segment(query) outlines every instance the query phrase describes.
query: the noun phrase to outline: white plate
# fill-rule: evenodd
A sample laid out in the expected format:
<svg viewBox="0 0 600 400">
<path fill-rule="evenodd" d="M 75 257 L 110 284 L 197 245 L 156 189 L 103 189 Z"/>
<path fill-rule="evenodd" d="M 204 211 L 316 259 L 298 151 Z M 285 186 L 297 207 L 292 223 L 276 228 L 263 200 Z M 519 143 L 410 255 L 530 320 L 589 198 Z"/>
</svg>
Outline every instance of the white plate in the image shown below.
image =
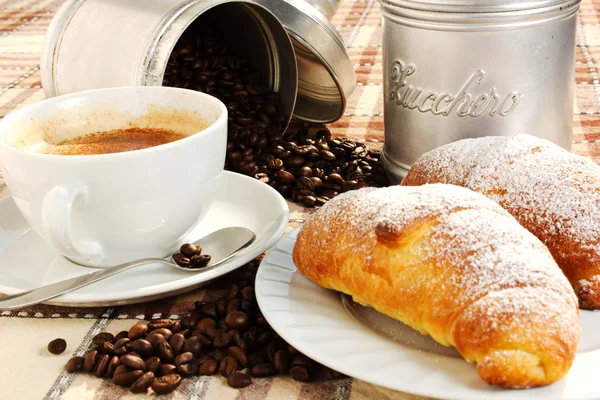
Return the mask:
<svg viewBox="0 0 600 400">
<path fill-rule="evenodd" d="M 286 202 L 275 190 L 261 182 L 239 174 L 225 172 L 213 205 L 204 219 L 189 235 L 189 242 L 198 239 L 204 234 L 229 226 L 242 226 L 253 230 L 257 236 L 255 242 L 241 253 L 209 273 L 198 275 L 157 264 L 151 264 L 128 271 L 51 300 L 48 304 L 68 306 L 102 306 L 128 304 L 148 301 L 181 293 L 202 285 L 247 263 L 271 247 L 282 235 L 289 221 L 289 210 Z M 12 198 L 0 199 L 0 293 L 12 294 L 90 272 L 90 268 L 79 266 L 68 261 L 47 244 L 32 230 L 16 207 Z"/>
<path fill-rule="evenodd" d="M 299 230 L 295 230 L 278 242 L 261 263 L 256 280 L 256 293 L 258 302 L 263 314 L 276 332 L 289 343 L 308 356 L 322 364 L 348 375 L 374 384 L 409 393 L 445 399 L 520 399 L 600 399 L 600 387 L 598 375 L 600 364 L 600 312 L 581 311 L 582 336 L 578 353 L 569 374 L 562 380 L 547 387 L 519 390 L 505 390 L 485 384 L 477 374 L 475 366 L 450 355 L 441 355 L 433 348 L 429 351 L 423 349 L 428 347 L 417 338 L 405 336 L 403 332 L 398 332 L 396 341 L 380 329 L 372 329 L 359 321 L 373 321 L 373 314 L 378 314 L 378 323 L 387 317 L 342 301 L 342 296 L 338 292 L 324 289 L 301 275 L 293 263 L 291 253 Z"/>
</svg>

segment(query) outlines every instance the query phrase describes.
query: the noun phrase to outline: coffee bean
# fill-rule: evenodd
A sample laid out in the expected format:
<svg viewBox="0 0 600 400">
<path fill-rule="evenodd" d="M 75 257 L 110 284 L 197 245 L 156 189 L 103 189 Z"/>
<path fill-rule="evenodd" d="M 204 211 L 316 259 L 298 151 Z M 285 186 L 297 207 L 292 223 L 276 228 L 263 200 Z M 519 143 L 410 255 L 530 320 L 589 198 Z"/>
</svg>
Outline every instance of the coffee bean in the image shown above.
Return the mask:
<svg viewBox="0 0 600 400">
<path fill-rule="evenodd" d="M 305 196 L 302 201 L 302 203 L 305 207 L 309 208 L 313 208 L 315 206 L 316 202 L 316 198 L 313 196 Z"/>
<path fill-rule="evenodd" d="M 218 362 L 213 359 L 209 359 L 201 363 L 199 367 L 199 372 L 198 370 L 199 375 L 213 375 L 216 373 L 218 366 Z"/>
<path fill-rule="evenodd" d="M 225 315 L 240 310 L 241 306 L 241 300 L 238 298 L 232 298 L 228 303 L 225 311 Z"/>
<path fill-rule="evenodd" d="M 182 350 L 182 352 L 188 352 L 192 353 L 195 357 L 199 356 L 201 352 L 203 347 L 198 337 L 189 337 L 191 338 L 185 340 Z"/>
<path fill-rule="evenodd" d="M 143 371 L 149 371 L 155 373 L 157 373 L 158 370 L 161 365 L 160 359 L 159 358 L 154 356 L 149 358 L 145 361 Z"/>
<path fill-rule="evenodd" d="M 101 332 L 93 337 L 92 339 L 92 343 L 98 347 L 103 346 L 105 342 L 113 342 L 115 338 L 114 335 L 108 332 Z"/>
<path fill-rule="evenodd" d="M 238 369 L 238 362 L 235 358 L 231 356 L 227 356 L 220 362 L 218 371 L 222 376 L 227 377 Z"/>
<path fill-rule="evenodd" d="M 141 377 L 144 373 L 140 370 L 134 370 L 118 374 L 115 370 L 115 374 L 112 379 L 114 384 L 121 386 L 129 387 Z"/>
<path fill-rule="evenodd" d="M 107 378 L 112 378 L 117 367 L 121 366 L 121 364 L 118 356 L 112 356 L 108 364 L 107 370 L 105 376 Z"/>
<path fill-rule="evenodd" d="M 183 347 L 185 341 L 185 337 L 178 333 L 173 335 L 169 341 L 169 344 L 171 348 L 171 350 L 174 356 L 176 356 L 180 354 Z"/>
<path fill-rule="evenodd" d="M 134 340 L 142 337 L 145 336 L 148 330 L 148 326 L 142 323 L 138 323 L 131 327 L 128 333 L 128 338 L 133 341 Z"/>
<path fill-rule="evenodd" d="M 283 184 L 290 184 L 294 182 L 295 180 L 294 176 L 290 173 L 284 170 L 279 170 L 275 172 L 275 177 L 277 181 Z"/>
<path fill-rule="evenodd" d="M 190 329 L 194 328 L 198 321 L 197 320 L 197 319 L 192 316 L 186 316 L 188 317 L 184 317 L 181 321 L 181 324 L 184 329 Z"/>
<path fill-rule="evenodd" d="M 264 332 L 258 337 L 257 341 L 260 345 L 265 346 L 267 346 L 270 342 L 273 337 L 273 333 L 269 332 Z"/>
<path fill-rule="evenodd" d="M 245 300 L 244 299 L 241 303 L 241 310 L 247 313 L 247 314 L 251 314 L 254 310 L 254 306 L 252 302 Z"/>
<path fill-rule="evenodd" d="M 108 354 L 104 354 L 98 361 L 94 370 L 94 375 L 99 378 L 103 378 L 106 374 L 110 359 L 110 357 Z"/>
<path fill-rule="evenodd" d="M 227 333 L 220 333 L 213 341 L 213 346 L 217 348 L 223 348 L 228 346 L 232 343 L 232 339 L 233 339 L 231 335 Z"/>
<path fill-rule="evenodd" d="M 227 355 L 227 352 L 223 349 L 219 349 L 221 350 L 216 351 L 213 356 L 214 356 L 214 359 L 218 362 L 222 361 Z"/>
<path fill-rule="evenodd" d="M 98 358 L 98 352 L 95 350 L 90 350 L 86 355 L 84 361 L 84 370 L 89 373 L 92 373 L 96 365 Z"/>
<path fill-rule="evenodd" d="M 114 371 L 114 376 L 131 371 L 132 370 L 122 364 L 118 366 L 117 366 Z"/>
<path fill-rule="evenodd" d="M 66 370 L 68 373 L 72 373 L 77 371 L 81 369 L 84 363 L 84 358 L 79 356 L 74 356 L 76 357 L 72 357 L 67 363 L 66 366 Z"/>
<path fill-rule="evenodd" d="M 172 350 L 171 347 L 168 342 L 164 341 L 165 342 L 161 342 L 158 346 L 157 353 L 159 357 L 163 363 L 172 363 L 174 360 L 174 355 Z"/>
<path fill-rule="evenodd" d="M 106 341 L 106 343 L 105 341 L 101 347 L 102 351 L 102 352 L 106 353 L 104 354 L 114 355 L 114 345 L 112 342 Z"/>
<path fill-rule="evenodd" d="M 204 335 L 208 338 L 214 341 L 214 339 L 222 333 L 222 329 L 216 328 L 209 328 L 204 331 Z"/>
<path fill-rule="evenodd" d="M 131 343 L 130 339 L 126 338 L 122 338 L 117 341 L 116 342 L 114 346 L 114 354 L 118 356 L 124 355 L 130 351 L 131 347 Z"/>
<path fill-rule="evenodd" d="M 131 349 L 141 355 L 142 358 L 146 358 L 151 356 L 153 352 L 153 347 L 151 343 L 147 340 L 145 339 L 137 339 L 131 343 Z"/>
<path fill-rule="evenodd" d="M 292 378 L 293 379 L 297 381 L 304 382 L 309 382 L 311 379 L 311 375 L 307 368 L 302 366 L 295 366 L 291 368 L 290 367 L 289 373 Z"/>
<path fill-rule="evenodd" d="M 144 393 L 148 390 L 155 379 L 154 373 L 149 371 L 140 376 L 130 387 L 130 391 L 133 393 Z"/>
<path fill-rule="evenodd" d="M 216 321 L 212 318 L 206 317 L 202 319 L 196 324 L 196 329 L 203 331 L 210 328 L 215 328 L 217 324 L 216 325 Z"/>
<path fill-rule="evenodd" d="M 166 341 L 169 341 L 173 334 L 171 330 L 166 328 L 160 328 L 153 330 L 152 333 L 159 334 L 160 334 L 164 337 Z"/>
<path fill-rule="evenodd" d="M 151 344 L 153 348 L 156 348 L 160 342 L 165 341 L 166 341 L 165 337 L 161 334 L 155 331 L 151 331 L 146 337 L 146 340 Z"/>
<path fill-rule="evenodd" d="M 229 355 L 234 357 L 238 362 L 239 366 L 242 368 L 246 368 L 248 365 L 248 358 L 246 353 L 240 348 L 236 346 L 232 346 L 228 348 L 228 351 Z"/>
<path fill-rule="evenodd" d="M 173 261 L 178 265 L 186 268 L 191 266 L 191 262 L 192 262 L 190 258 L 183 255 L 179 253 L 175 253 L 172 257 L 173 257 Z"/>
<path fill-rule="evenodd" d="M 214 319 L 215 321 L 218 317 L 217 311 L 217 307 L 215 303 L 210 303 L 203 305 L 202 310 L 205 315 Z"/>
<path fill-rule="evenodd" d="M 217 311 L 219 316 L 222 317 L 225 315 L 226 315 L 226 310 L 228 302 L 228 299 L 223 299 L 221 300 L 220 300 L 217 306 Z"/>
<path fill-rule="evenodd" d="M 155 374 L 156 376 L 161 377 L 159 376 L 164 376 L 172 374 L 176 372 L 176 366 L 172 364 L 162 364 L 160 366 Z"/>
<path fill-rule="evenodd" d="M 204 268 L 209 265 L 211 260 L 211 256 L 207 254 L 201 254 L 199 255 L 195 255 L 191 257 L 190 262 L 191 260 L 191 265 L 188 266 L 191 268 Z"/>
<path fill-rule="evenodd" d="M 202 250 L 201 246 L 189 243 L 187 243 L 182 245 L 180 249 L 180 253 L 184 256 L 190 258 L 196 254 L 200 254 Z"/>
<path fill-rule="evenodd" d="M 228 327 L 235 329 L 242 330 L 246 328 L 249 324 L 249 320 L 248 316 L 245 312 L 241 311 L 236 311 L 228 314 L 225 320 Z"/>
<path fill-rule="evenodd" d="M 157 319 L 149 322 L 148 326 L 149 330 L 154 331 L 161 329 L 166 329 L 170 330 L 174 322 L 173 320 L 167 319 Z"/>
<path fill-rule="evenodd" d="M 120 362 L 124 365 L 133 370 L 142 370 L 144 367 L 144 362 L 142 358 L 129 354 L 120 357 Z"/>
<path fill-rule="evenodd" d="M 252 376 L 257 377 L 268 377 L 276 375 L 276 371 L 273 364 L 269 362 L 265 362 L 265 363 L 258 364 L 251 368 L 251 372 Z"/>
<path fill-rule="evenodd" d="M 194 355 L 190 352 L 186 352 L 181 354 L 176 357 L 174 361 L 178 372 L 183 375 L 190 375 L 195 374 L 198 370 L 198 365 L 194 359 Z"/>
<path fill-rule="evenodd" d="M 183 328 L 181 324 L 181 321 L 177 321 L 175 322 L 174 322 L 171 328 L 171 330 L 175 335 L 175 333 L 179 333 L 181 332 Z"/>
<path fill-rule="evenodd" d="M 158 394 L 166 394 L 170 393 L 174 391 L 178 388 L 181 383 L 181 376 L 173 373 L 168 375 L 162 376 L 155 379 L 151 386 L 152 390 Z"/>
<path fill-rule="evenodd" d="M 48 344 L 47 348 L 49 352 L 56 355 L 60 354 L 64 352 L 67 346 L 67 344 L 65 340 L 61 338 L 57 338 L 48 343 Z"/>
<path fill-rule="evenodd" d="M 251 384 L 252 381 L 250 376 L 244 373 L 238 372 L 234 372 L 227 377 L 227 382 L 230 387 L 238 389 L 243 388 Z"/>
<path fill-rule="evenodd" d="M 273 361 L 275 369 L 281 374 L 285 374 L 288 372 L 290 365 L 290 357 L 288 353 L 284 351 L 280 350 L 275 353 L 274 357 L 274 361 Z"/>
<path fill-rule="evenodd" d="M 229 293 L 228 291 L 227 299 L 230 300 L 236 298 L 238 298 L 240 295 L 240 289 L 238 285 L 237 284 L 233 284 L 230 288 Z"/>
<path fill-rule="evenodd" d="M 123 338 L 127 338 L 128 336 L 128 331 L 120 331 L 114 338 L 113 343 L 115 343 L 119 340 Z"/>
<path fill-rule="evenodd" d="M 198 333 L 194 335 L 199 341 L 201 344 L 203 349 L 207 350 L 211 348 L 212 348 L 212 341 L 205 336 L 200 333 Z"/>
<path fill-rule="evenodd" d="M 281 159 L 277 158 L 273 159 L 268 162 L 268 169 L 274 172 L 279 170 L 283 169 L 284 165 L 283 161 Z"/>
</svg>

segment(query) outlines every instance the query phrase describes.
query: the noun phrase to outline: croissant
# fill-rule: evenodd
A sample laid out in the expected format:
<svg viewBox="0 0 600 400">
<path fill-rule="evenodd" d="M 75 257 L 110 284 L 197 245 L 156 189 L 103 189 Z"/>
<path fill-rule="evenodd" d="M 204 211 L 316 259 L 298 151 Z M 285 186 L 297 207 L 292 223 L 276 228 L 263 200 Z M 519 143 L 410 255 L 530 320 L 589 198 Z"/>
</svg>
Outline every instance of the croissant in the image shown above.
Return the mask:
<svg viewBox="0 0 600 400">
<path fill-rule="evenodd" d="M 307 220 L 300 229 L 293 251 L 293 261 L 302 274 L 321 286 L 351 295 L 355 301 L 401 321 L 446 346 L 454 346 L 467 361 L 476 363 L 479 375 L 486 383 L 515 388 L 545 385 L 555 382 L 566 374 L 574 359 L 580 335 L 577 301 L 572 289 L 546 247 L 497 204 L 479 194 L 457 186 L 438 184 L 413 187 L 367 188 L 343 194 L 330 201 Z"/>
<path fill-rule="evenodd" d="M 463 140 L 440 147 L 425 154 L 413 165 L 402 185 L 415 186 L 430 183 L 446 183 L 462 186 L 481 193 L 498 203 L 547 246 L 573 287 L 583 309 L 600 309 L 600 166 L 587 159 L 569 152 L 548 141 L 528 135 L 520 135 L 511 137 L 489 137 Z"/>
</svg>

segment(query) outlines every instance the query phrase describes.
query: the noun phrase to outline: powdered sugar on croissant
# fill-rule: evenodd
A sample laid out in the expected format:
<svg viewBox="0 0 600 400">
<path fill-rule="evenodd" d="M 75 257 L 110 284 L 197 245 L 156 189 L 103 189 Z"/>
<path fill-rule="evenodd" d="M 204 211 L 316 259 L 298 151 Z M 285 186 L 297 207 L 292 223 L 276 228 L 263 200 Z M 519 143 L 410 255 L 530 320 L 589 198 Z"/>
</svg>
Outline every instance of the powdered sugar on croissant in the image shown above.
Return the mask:
<svg viewBox="0 0 600 400">
<path fill-rule="evenodd" d="M 445 183 L 463 186 L 483 194 L 498 203 L 509 212 L 525 227 L 545 243 L 574 288 L 582 308 L 600 309 L 600 166 L 587 159 L 568 152 L 548 141 L 528 135 L 519 135 L 512 137 L 489 137 L 462 140 L 435 149 L 423 155 L 413 166 L 402 184 L 410 186 L 432 183 Z"/>
</svg>

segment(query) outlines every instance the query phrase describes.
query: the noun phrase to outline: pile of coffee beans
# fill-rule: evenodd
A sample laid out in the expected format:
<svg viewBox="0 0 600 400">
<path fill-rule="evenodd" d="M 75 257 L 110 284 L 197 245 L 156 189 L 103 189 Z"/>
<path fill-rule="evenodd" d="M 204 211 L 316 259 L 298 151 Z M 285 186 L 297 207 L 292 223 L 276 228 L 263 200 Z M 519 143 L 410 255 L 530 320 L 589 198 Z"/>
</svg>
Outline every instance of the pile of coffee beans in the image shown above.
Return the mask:
<svg viewBox="0 0 600 400">
<path fill-rule="evenodd" d="M 250 69 L 246 61 L 237 57 L 217 35 L 198 35 L 190 31 L 181 38 L 172 53 L 165 72 L 163 85 L 193 89 L 210 94 L 220 99 L 228 108 L 228 135 L 226 169 L 254 177 L 272 186 L 284 196 L 307 207 L 321 206 L 328 200 L 345 191 L 371 186 L 380 187 L 389 184 L 384 170 L 379 161 L 380 152 L 367 149 L 364 143 L 343 139 L 332 139 L 330 131 L 323 125 L 312 124 L 295 121 L 285 130 L 286 119 L 282 111 L 278 95 L 263 89 L 260 75 Z"/>
<path fill-rule="evenodd" d="M 234 388 L 242 388 L 251 384 L 253 378 L 271 377 L 280 374 L 288 374 L 293 379 L 303 382 L 311 381 L 315 374 L 331 376 L 338 379 L 341 375 L 315 363 L 288 344 L 272 330 L 258 308 L 253 285 L 259 261 L 253 261 L 233 273 L 233 281 L 226 296 L 214 302 L 196 302 L 190 313 L 179 320 L 162 319 L 136 323 L 127 331 L 120 332 L 115 335 L 107 332 L 100 333 L 93 338 L 92 346 L 85 356 L 72 357 L 65 366 L 68 372 L 84 371 L 99 378 L 110 379 L 117 385 L 128 387 L 134 393 L 144 393 L 150 388 L 157 393 L 170 393 L 179 387 L 183 378 L 189 376 L 218 374 L 226 378 L 228 385 Z"/>
<path fill-rule="evenodd" d="M 181 246 L 179 253 L 173 254 L 173 260 L 180 266 L 185 268 L 196 269 L 204 268 L 209 264 L 211 260 L 211 256 L 206 254 L 202 254 L 202 250 L 201 246 L 189 243 L 186 243 Z"/>
</svg>

